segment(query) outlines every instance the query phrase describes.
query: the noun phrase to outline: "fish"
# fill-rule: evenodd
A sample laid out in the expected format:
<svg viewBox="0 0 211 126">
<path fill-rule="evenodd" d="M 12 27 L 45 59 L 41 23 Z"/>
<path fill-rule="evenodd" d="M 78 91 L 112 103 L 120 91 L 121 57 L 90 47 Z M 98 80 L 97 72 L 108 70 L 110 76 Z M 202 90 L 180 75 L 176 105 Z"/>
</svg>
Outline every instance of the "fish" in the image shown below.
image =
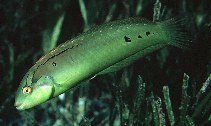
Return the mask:
<svg viewBox="0 0 211 126">
<path fill-rule="evenodd" d="M 61 44 L 44 55 L 30 68 L 23 78 L 16 93 L 14 106 L 19 110 L 23 110 L 31 108 L 47 101 L 52 98 L 57 96 L 78 85 L 83 81 L 91 78 L 94 76 L 115 72 L 125 67 L 130 65 L 137 60 L 155 51 L 170 45 L 184 49 L 189 48 L 191 44 L 191 39 L 185 31 L 185 27 L 186 22 L 182 19 L 173 18 L 158 22 L 153 22 L 143 18 L 137 17 L 139 18 L 130 18 L 108 22 L 93 28 Z"/>
</svg>

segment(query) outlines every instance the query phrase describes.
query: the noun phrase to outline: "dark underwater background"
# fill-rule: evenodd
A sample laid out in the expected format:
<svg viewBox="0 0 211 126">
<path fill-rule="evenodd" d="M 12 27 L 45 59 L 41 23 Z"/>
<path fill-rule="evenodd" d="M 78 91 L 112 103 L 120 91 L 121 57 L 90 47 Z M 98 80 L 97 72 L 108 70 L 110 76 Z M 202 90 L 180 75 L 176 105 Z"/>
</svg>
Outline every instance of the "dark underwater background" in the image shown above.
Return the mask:
<svg viewBox="0 0 211 126">
<path fill-rule="evenodd" d="M 210 89 L 211 75 L 211 0 L 77 0 L 0 0 L 0 126 L 90 126 L 175 126 L 202 126 L 211 125 L 211 93 Z M 142 17 L 152 21 L 160 21 L 174 17 L 184 18 L 185 17 L 189 19 L 188 25 L 192 34 L 193 46 L 193 50 L 184 50 L 174 47 L 169 46 L 140 59 L 133 64 L 117 72 L 98 76 L 90 81 L 86 81 L 78 87 L 72 90 L 67 91 L 66 93 L 47 102 L 28 110 L 22 111 L 18 111 L 14 106 L 14 99 L 16 91 L 23 76 L 28 70 L 44 53 L 62 43 L 97 25 L 107 22 L 119 19 L 124 19 L 129 17 Z"/>
</svg>

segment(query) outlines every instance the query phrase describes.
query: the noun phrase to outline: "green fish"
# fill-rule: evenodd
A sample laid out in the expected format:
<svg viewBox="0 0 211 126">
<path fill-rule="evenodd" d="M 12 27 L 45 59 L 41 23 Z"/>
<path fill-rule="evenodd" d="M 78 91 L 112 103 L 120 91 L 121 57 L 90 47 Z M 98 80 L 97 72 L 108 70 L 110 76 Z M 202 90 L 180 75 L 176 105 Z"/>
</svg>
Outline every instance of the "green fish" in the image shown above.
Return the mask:
<svg viewBox="0 0 211 126">
<path fill-rule="evenodd" d="M 120 20 L 109 22 L 91 29 L 88 31 L 64 43 L 53 49 L 39 59 L 29 70 L 23 78 L 17 91 L 15 101 L 15 107 L 19 110 L 23 110 L 31 108 L 59 95 L 76 86 L 81 82 L 97 75 L 104 74 L 117 71 L 124 67 L 129 65 L 138 59 L 166 46 L 171 45 L 182 48 L 188 48 L 190 42 L 189 38 L 184 31 L 184 20 L 171 19 L 159 22 L 153 22 L 140 18 L 130 18 L 128 19 Z"/>
</svg>

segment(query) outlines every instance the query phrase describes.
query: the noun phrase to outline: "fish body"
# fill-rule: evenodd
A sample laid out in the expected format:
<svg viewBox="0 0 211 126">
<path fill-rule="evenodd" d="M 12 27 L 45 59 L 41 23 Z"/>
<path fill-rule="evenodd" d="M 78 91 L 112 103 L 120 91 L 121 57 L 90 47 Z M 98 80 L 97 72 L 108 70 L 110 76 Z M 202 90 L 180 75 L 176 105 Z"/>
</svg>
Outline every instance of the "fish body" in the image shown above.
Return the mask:
<svg viewBox="0 0 211 126">
<path fill-rule="evenodd" d="M 37 61 L 34 66 L 31 67 L 24 77 L 17 91 L 15 105 L 18 110 L 24 110 L 33 107 L 61 94 L 75 86 L 82 81 L 90 78 L 96 75 L 103 74 L 116 71 L 130 64 L 136 60 L 148 54 L 168 45 L 173 45 L 179 47 L 187 47 L 184 42 L 188 42 L 184 33 L 179 31 L 181 27 L 177 27 L 182 25 L 181 21 L 175 20 L 173 19 L 161 22 L 154 23 L 145 19 L 137 18 L 131 18 L 107 23 L 96 27 L 60 45 L 46 54 Z"/>
</svg>

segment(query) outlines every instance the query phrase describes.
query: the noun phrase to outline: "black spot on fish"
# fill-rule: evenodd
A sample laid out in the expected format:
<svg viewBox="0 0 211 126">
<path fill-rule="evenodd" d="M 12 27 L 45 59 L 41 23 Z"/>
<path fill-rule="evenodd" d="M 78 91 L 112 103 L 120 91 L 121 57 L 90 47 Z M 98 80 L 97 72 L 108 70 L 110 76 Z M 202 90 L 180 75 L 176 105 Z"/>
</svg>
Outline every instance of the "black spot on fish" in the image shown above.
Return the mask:
<svg viewBox="0 0 211 126">
<path fill-rule="evenodd" d="M 142 38 L 142 36 L 140 35 L 138 35 L 138 38 Z"/>
<path fill-rule="evenodd" d="M 53 64 L 51 65 L 56 66 L 56 63 L 54 62 L 51 63 Z"/>
<path fill-rule="evenodd" d="M 129 37 L 125 36 L 124 35 L 125 42 L 131 42 L 131 39 Z"/>
<path fill-rule="evenodd" d="M 149 36 L 150 34 L 150 32 L 146 32 L 146 36 Z"/>
</svg>

